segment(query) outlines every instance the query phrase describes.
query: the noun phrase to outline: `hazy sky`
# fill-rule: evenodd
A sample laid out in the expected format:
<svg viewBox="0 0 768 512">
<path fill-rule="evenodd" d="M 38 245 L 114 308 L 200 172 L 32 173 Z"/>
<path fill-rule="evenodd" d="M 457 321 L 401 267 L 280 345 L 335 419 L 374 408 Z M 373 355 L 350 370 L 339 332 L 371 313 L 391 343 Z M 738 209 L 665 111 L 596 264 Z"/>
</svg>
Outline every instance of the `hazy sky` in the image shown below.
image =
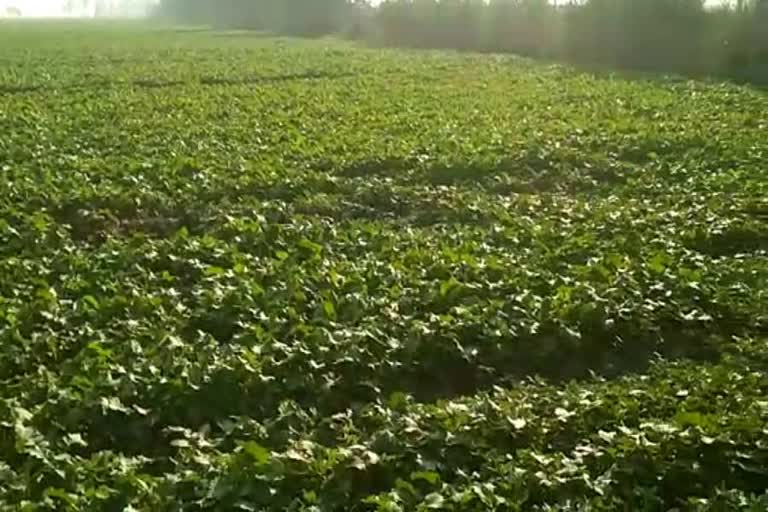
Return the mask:
<svg viewBox="0 0 768 512">
<path fill-rule="evenodd" d="M 67 4 L 68 0 L 0 0 L 0 16 L 6 8 L 11 6 L 16 7 L 21 11 L 23 16 L 30 16 L 34 17 L 43 16 L 45 17 L 71 15 L 65 12 L 64 6 Z M 137 14 L 141 14 L 144 8 L 147 4 L 158 0 L 134 0 L 130 1 L 118 0 L 103 0 L 104 4 L 122 5 L 125 8 L 120 12 L 125 15 Z M 90 7 L 86 12 L 81 8 L 75 8 L 74 15 L 92 15 L 95 8 L 96 0 L 89 0 Z M 82 6 L 82 0 L 71 0 L 77 6 Z"/>
<path fill-rule="evenodd" d="M 10 6 L 14 6 L 20 9 L 23 15 L 28 16 L 50 16 L 63 15 L 63 6 L 66 0 L 0 0 L 0 8 L 5 8 Z"/>
</svg>

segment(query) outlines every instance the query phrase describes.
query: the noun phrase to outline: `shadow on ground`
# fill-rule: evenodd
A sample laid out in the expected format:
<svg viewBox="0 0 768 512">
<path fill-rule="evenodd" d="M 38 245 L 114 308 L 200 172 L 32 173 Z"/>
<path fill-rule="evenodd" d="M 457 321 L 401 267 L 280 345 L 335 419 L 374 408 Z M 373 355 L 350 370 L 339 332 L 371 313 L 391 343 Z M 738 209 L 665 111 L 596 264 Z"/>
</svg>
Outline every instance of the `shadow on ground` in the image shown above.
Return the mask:
<svg viewBox="0 0 768 512">
<path fill-rule="evenodd" d="M 234 77 L 229 76 L 202 76 L 194 80 L 137 79 L 129 81 L 110 81 L 102 80 L 89 82 L 54 85 L 32 84 L 27 85 L 5 84 L 0 84 L 0 96 L 8 96 L 52 92 L 74 92 L 115 87 L 132 86 L 140 88 L 155 89 L 186 86 L 191 85 L 215 86 L 228 85 L 256 85 L 295 81 L 324 80 L 332 80 L 360 76 L 354 73 L 334 73 L 314 71 L 295 73 L 282 75 Z"/>
</svg>

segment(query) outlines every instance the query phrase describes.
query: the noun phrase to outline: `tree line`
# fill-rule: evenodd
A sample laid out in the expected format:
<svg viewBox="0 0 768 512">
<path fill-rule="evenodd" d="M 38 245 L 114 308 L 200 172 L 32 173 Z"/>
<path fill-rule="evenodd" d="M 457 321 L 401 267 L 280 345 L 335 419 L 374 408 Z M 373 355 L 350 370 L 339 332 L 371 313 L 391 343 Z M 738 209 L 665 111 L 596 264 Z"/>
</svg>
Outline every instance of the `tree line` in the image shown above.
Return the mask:
<svg viewBox="0 0 768 512">
<path fill-rule="evenodd" d="M 704 0 L 582 0 L 576 1 L 536 0 L 384 0 L 373 5 L 364 0 L 161 0 L 156 14 L 189 23 L 210 24 L 219 27 L 257 29 L 289 34 L 310 36 L 339 33 L 378 44 L 424 48 L 440 48 L 492 52 L 508 52 L 602 66 L 695 73 L 763 74 L 768 77 L 768 0 L 741 0 L 713 7 Z"/>
<path fill-rule="evenodd" d="M 160 16 L 183 22 L 212 25 L 219 28 L 234 28 L 267 30 L 279 33 L 308 36 L 323 35 L 343 31 L 349 22 L 353 4 L 345 0 L 162 0 L 158 6 L 156 14 Z"/>
</svg>

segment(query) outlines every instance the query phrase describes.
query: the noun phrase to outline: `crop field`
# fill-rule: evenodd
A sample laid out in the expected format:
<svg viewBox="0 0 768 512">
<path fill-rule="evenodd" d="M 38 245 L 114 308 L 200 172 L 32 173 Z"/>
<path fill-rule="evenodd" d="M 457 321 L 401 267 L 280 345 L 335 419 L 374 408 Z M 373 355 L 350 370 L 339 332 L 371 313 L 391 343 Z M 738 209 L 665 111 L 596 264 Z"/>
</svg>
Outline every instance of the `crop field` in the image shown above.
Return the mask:
<svg viewBox="0 0 768 512">
<path fill-rule="evenodd" d="M 510 56 L 372 49 L 337 40 L 276 39 L 250 33 L 70 22 L 0 22 L 0 511 L 410 511 L 414 510 L 765 511 L 768 507 L 768 94 L 750 87 L 659 77 L 598 75 Z"/>
</svg>

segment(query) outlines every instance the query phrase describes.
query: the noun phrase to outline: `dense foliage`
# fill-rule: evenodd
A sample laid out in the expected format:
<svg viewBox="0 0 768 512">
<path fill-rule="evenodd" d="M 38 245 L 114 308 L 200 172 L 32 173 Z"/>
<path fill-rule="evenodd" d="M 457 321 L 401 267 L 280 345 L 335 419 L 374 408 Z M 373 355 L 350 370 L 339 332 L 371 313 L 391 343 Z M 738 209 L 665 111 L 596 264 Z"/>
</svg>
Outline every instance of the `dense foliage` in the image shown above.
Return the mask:
<svg viewBox="0 0 768 512">
<path fill-rule="evenodd" d="M 385 0 L 375 18 L 380 40 L 408 45 L 493 51 L 506 51 L 530 55 L 562 58 L 577 62 L 622 67 L 698 72 L 739 74 L 745 77 L 762 73 L 768 78 L 768 40 L 764 28 L 768 23 L 768 2 L 745 3 L 738 9 L 725 6 L 719 8 L 707 7 L 704 0 L 589 0 L 582 2 L 552 2 L 548 0 L 498 0 L 487 2 L 483 0 Z"/>
<path fill-rule="evenodd" d="M 386 45 L 516 53 L 531 56 L 556 58 L 582 64 L 624 68 L 672 71 L 691 74 L 723 74 L 750 81 L 768 81 L 768 0 L 745 0 L 718 4 L 701 0 L 595 0 L 573 1 L 533 0 L 384 0 L 376 3 L 356 0 L 162 0 L 157 14 L 178 20 L 232 27 L 265 29 L 284 33 L 314 35 L 338 32 Z"/>
<path fill-rule="evenodd" d="M 766 176 L 768 100 L 763 93 L 731 85 L 599 77 L 510 57 L 359 49 L 342 43 L 259 38 L 247 33 L 146 30 L 136 26 L 5 24 L 0 35 L 0 503 L 2 511 L 405 510 L 766 510 L 768 479 L 768 213 Z"/>
<path fill-rule="evenodd" d="M 340 31 L 350 22 L 354 4 L 346 0 L 168 0 L 164 0 L 157 5 L 155 15 L 179 21 L 204 24 L 209 23 L 219 27 L 260 29 L 289 34 L 304 35 L 322 35 Z"/>
</svg>

